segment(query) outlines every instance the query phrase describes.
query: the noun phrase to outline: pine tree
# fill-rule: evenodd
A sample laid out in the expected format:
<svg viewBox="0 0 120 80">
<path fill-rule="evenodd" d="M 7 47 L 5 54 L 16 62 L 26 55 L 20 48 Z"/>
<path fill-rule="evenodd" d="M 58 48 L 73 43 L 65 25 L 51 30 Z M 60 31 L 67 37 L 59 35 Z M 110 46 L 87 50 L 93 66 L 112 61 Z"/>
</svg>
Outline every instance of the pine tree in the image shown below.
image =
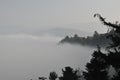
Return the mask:
<svg viewBox="0 0 120 80">
<path fill-rule="evenodd" d="M 49 76 L 49 80 L 56 80 L 57 76 L 58 77 L 57 73 L 53 71 L 54 72 L 50 72 Z"/>
<path fill-rule="evenodd" d="M 117 73 L 116 77 L 115 75 L 113 79 L 112 77 L 112 80 L 120 80 L 120 25 L 117 20 L 116 23 L 107 22 L 106 23 L 105 18 L 101 17 L 101 15 L 99 14 L 95 14 L 94 17 L 97 17 L 95 16 L 99 17 L 100 21 L 105 25 L 110 27 L 108 28 L 113 28 L 111 29 L 115 32 L 108 37 L 112 40 L 112 42 L 108 48 L 108 53 L 107 60 L 106 60 L 108 64 L 114 67 Z"/>
<path fill-rule="evenodd" d="M 107 66 L 106 59 L 106 55 L 104 54 L 99 50 L 98 51 L 94 51 L 93 55 L 92 53 L 92 58 L 88 64 L 87 62 L 86 69 L 88 71 L 84 73 L 85 75 L 86 80 L 108 80 L 107 73 L 106 69 L 108 65 Z"/>
<path fill-rule="evenodd" d="M 112 30 L 112 32 L 113 33 L 107 36 L 107 37 L 111 39 L 112 43 L 110 43 L 106 49 L 107 49 L 107 53 L 104 53 L 99 50 L 101 49 L 99 49 L 93 53 L 92 58 L 88 64 L 87 62 L 86 68 L 87 72 L 84 73 L 86 80 L 106 80 L 110 79 L 108 77 L 108 72 L 109 74 L 108 70 L 110 67 L 111 65 L 114 68 L 117 74 L 113 77 L 112 76 L 112 80 L 120 80 L 120 24 L 117 23 L 119 22 L 114 23 L 108 22 L 105 21 L 105 17 L 104 19 L 100 14 L 95 14 L 94 17 L 96 17 L 97 16 L 102 23 L 103 24 L 109 27 L 108 29 L 112 29 L 110 30 L 108 30 L 108 32 Z"/>
<path fill-rule="evenodd" d="M 70 67 L 65 67 L 65 71 L 64 69 L 62 69 L 63 75 L 64 76 L 60 77 L 60 80 L 78 80 L 77 70 L 76 72 L 76 70 L 72 70 L 74 69 Z"/>
</svg>

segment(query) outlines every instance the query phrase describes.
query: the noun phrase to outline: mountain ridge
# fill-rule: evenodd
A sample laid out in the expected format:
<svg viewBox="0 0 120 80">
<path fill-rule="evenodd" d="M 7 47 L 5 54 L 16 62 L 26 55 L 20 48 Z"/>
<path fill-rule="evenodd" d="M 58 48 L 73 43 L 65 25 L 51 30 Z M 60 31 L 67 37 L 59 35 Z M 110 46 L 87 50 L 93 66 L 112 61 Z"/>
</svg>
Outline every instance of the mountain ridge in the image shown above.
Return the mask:
<svg viewBox="0 0 120 80">
<path fill-rule="evenodd" d="M 91 46 L 95 47 L 99 45 L 99 46 L 104 47 L 105 47 L 112 42 L 108 37 L 109 37 L 109 35 L 113 34 L 113 31 L 111 31 L 108 33 L 102 33 L 100 34 L 96 31 L 95 30 L 93 36 L 81 37 L 79 37 L 76 33 L 75 35 L 71 37 L 67 36 L 60 41 L 59 43 L 62 44 L 66 43 L 73 44 L 79 44 L 85 46 Z"/>
</svg>

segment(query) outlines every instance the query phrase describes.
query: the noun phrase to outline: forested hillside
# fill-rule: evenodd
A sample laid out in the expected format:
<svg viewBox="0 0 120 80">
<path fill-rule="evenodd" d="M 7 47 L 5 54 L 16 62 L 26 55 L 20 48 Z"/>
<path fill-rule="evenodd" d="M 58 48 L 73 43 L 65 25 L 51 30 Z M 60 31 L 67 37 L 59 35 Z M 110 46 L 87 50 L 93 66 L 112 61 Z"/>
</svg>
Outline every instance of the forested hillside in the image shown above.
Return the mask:
<svg viewBox="0 0 120 80">
<path fill-rule="evenodd" d="M 98 46 L 104 47 L 111 43 L 111 40 L 107 37 L 110 37 L 108 36 L 114 33 L 112 29 L 109 33 L 107 33 L 99 34 L 96 30 L 93 35 L 94 36 L 81 37 L 76 34 L 72 37 L 68 36 L 67 36 L 59 42 L 62 43 L 67 43 L 74 44 L 78 44 L 86 46 L 95 46 L 100 45 Z"/>
</svg>

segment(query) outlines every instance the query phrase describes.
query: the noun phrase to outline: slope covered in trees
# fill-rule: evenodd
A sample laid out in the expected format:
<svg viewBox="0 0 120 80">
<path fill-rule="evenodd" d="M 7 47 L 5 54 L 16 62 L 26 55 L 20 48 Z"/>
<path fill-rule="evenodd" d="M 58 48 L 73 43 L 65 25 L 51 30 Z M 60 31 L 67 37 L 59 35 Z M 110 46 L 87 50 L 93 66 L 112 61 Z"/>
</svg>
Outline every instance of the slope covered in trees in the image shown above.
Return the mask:
<svg viewBox="0 0 120 80">
<path fill-rule="evenodd" d="M 93 35 L 94 36 L 80 37 L 76 34 L 72 37 L 67 36 L 63 39 L 60 41 L 60 43 L 64 43 L 77 44 L 89 46 L 97 46 L 98 45 L 104 47 L 111 43 L 111 40 L 107 38 L 107 37 L 113 33 L 113 31 L 112 29 L 109 33 L 99 34 L 96 30 Z"/>
</svg>

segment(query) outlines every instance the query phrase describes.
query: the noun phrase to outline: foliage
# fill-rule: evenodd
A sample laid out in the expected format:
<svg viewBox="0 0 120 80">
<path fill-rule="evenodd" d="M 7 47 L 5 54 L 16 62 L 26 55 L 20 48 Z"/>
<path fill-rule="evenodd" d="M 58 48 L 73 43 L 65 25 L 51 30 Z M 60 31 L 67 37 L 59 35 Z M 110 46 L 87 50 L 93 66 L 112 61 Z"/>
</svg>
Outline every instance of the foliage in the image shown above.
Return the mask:
<svg viewBox="0 0 120 80">
<path fill-rule="evenodd" d="M 58 77 L 57 73 L 53 71 L 54 72 L 50 72 L 49 77 L 50 80 L 56 80 L 57 76 Z"/>
<path fill-rule="evenodd" d="M 108 80 L 108 76 L 106 70 L 108 70 L 109 66 L 112 66 L 115 70 L 117 74 L 110 79 L 115 80 L 120 80 L 120 23 L 119 25 L 117 21 L 115 24 L 110 22 L 106 22 L 105 20 L 106 19 L 100 16 L 102 15 L 98 14 L 95 14 L 94 17 L 97 17 L 95 16 L 99 17 L 100 21 L 105 25 L 110 27 L 113 31 L 114 33 L 108 36 L 108 38 L 109 38 L 112 40 L 112 44 L 111 42 L 110 46 L 107 47 L 107 51 L 106 55 L 104 52 L 104 54 L 99 50 L 94 52 L 93 55 L 92 59 L 91 60 L 89 64 L 88 62 L 86 66 L 87 72 L 85 72 L 85 76 L 86 80 Z"/>
<path fill-rule="evenodd" d="M 92 53 L 92 58 L 90 62 L 88 64 L 87 62 L 86 68 L 87 72 L 85 73 L 84 73 L 86 80 L 108 80 L 107 76 L 107 72 L 106 69 L 108 66 L 106 62 L 106 55 L 104 54 L 99 50 L 100 51 L 94 51 L 93 55 Z"/>
<path fill-rule="evenodd" d="M 63 76 L 59 78 L 62 80 L 78 80 L 78 78 L 77 71 L 74 70 L 70 67 L 65 67 L 65 70 L 62 69 L 63 75 Z"/>
</svg>

